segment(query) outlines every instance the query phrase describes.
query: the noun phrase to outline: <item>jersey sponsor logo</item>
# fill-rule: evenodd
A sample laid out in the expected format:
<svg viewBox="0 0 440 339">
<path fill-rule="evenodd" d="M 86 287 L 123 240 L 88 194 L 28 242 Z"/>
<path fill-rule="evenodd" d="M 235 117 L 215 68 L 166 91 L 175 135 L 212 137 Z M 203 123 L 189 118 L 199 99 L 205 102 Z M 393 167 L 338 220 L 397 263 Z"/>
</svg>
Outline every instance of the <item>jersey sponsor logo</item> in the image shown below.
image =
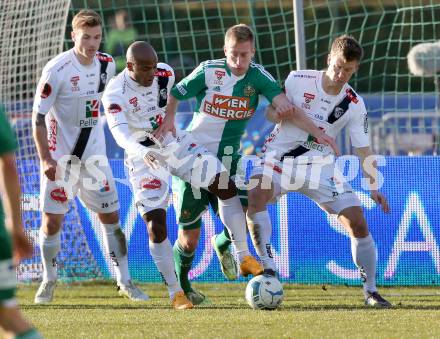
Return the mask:
<svg viewBox="0 0 440 339">
<path fill-rule="evenodd" d="M 165 70 L 161 69 L 162 70 L 158 70 L 155 72 L 155 76 L 158 77 L 172 77 L 173 75 L 174 74 L 170 71 L 169 70 Z"/>
<path fill-rule="evenodd" d="M 316 138 L 309 134 L 308 138 L 307 139 L 303 144 L 303 146 L 311 150 L 316 150 L 321 152 L 325 152 L 324 151 L 326 147 L 325 145 L 319 143 Z M 323 127 L 319 127 L 319 129 L 325 132 L 325 130 Z"/>
<path fill-rule="evenodd" d="M 146 178 L 141 179 L 140 184 L 140 188 L 143 189 L 160 189 L 161 187 L 161 182 L 159 179 L 155 178 L 148 177 Z"/>
<path fill-rule="evenodd" d="M 86 103 L 86 118 L 97 118 L 99 115 L 99 100 L 87 100 Z"/>
<path fill-rule="evenodd" d="M 137 97 L 133 97 L 129 99 L 129 103 L 135 107 L 138 107 L 138 99 Z"/>
<path fill-rule="evenodd" d="M 150 117 L 149 120 L 153 129 L 154 130 L 158 128 L 162 123 L 163 122 L 163 118 L 162 114 L 159 114 L 153 117 Z"/>
<path fill-rule="evenodd" d="M 262 149 L 263 154 L 267 149 L 267 145 L 272 142 L 273 142 L 280 130 L 279 126 L 277 125 L 276 125 L 275 129 L 269 134 L 265 140 Z"/>
<path fill-rule="evenodd" d="M 46 98 L 50 96 L 52 92 L 52 89 L 49 83 L 46 83 L 41 86 L 40 93 L 41 98 L 45 99 Z"/>
<path fill-rule="evenodd" d="M 310 75 L 298 74 L 294 74 L 294 77 L 300 78 L 315 79 L 316 77 L 317 76 Z"/>
<path fill-rule="evenodd" d="M 52 199 L 53 200 L 57 202 L 63 203 L 67 201 L 67 195 L 62 186 L 61 188 L 57 188 L 53 190 L 50 192 L 50 196 Z"/>
<path fill-rule="evenodd" d="M 214 84 L 217 85 L 222 86 L 223 84 L 222 78 L 226 75 L 226 72 L 221 70 L 215 70 L 215 72 L 214 72 L 217 79 L 218 80 L 214 80 Z"/>
<path fill-rule="evenodd" d="M 312 94 L 305 92 L 304 95 L 306 102 L 309 103 L 313 100 L 314 100 L 315 96 L 316 95 Z"/>
<path fill-rule="evenodd" d="M 65 62 L 62 66 L 57 69 L 57 73 L 58 72 L 62 71 L 65 67 L 71 63 L 71 60 L 69 60 Z"/>
<path fill-rule="evenodd" d="M 141 110 L 141 108 L 138 103 L 138 99 L 137 97 L 133 97 L 129 99 L 129 103 L 133 106 L 132 112 L 134 113 L 140 110 Z"/>
<path fill-rule="evenodd" d="M 313 99 L 314 101 L 315 95 L 313 94 L 309 94 L 311 93 L 304 92 L 304 102 L 301 106 L 306 109 L 311 109 L 311 105 L 310 104 Z"/>
<path fill-rule="evenodd" d="M 216 69 L 215 74 L 218 80 L 221 80 L 226 74 L 226 72 L 221 70 L 217 70 Z"/>
<path fill-rule="evenodd" d="M 100 101 L 95 99 L 93 100 L 87 100 L 85 104 L 85 118 L 80 118 L 79 121 L 79 127 L 82 128 L 86 128 L 96 126 L 98 122 L 99 114 L 99 109 Z"/>
<path fill-rule="evenodd" d="M 80 79 L 81 78 L 77 75 L 72 77 L 71 77 L 70 81 L 72 85 L 71 90 L 72 92 L 76 92 L 80 90 L 79 85 L 78 87 L 78 83 Z"/>
<path fill-rule="evenodd" d="M 240 97 L 232 96 L 227 96 L 216 94 L 214 94 L 212 101 L 213 102 L 205 101 L 203 111 L 207 114 L 224 119 L 231 120 L 241 120 L 248 119 L 252 116 L 255 111 L 254 109 L 249 107 L 250 106 L 250 102 L 249 98 Z"/>
<path fill-rule="evenodd" d="M 187 151 L 190 152 L 196 147 L 197 147 L 197 144 L 193 143 L 191 143 L 188 147 Z"/>
<path fill-rule="evenodd" d="M 57 140 L 57 123 L 55 119 L 51 119 L 50 122 L 48 132 L 48 146 L 50 151 L 54 151 L 56 150 Z"/>
<path fill-rule="evenodd" d="M 111 114 L 117 114 L 121 112 L 122 110 L 121 106 L 115 103 L 113 103 L 108 106 L 107 111 Z"/>
<path fill-rule="evenodd" d="M 213 91 L 221 92 L 219 91 L 221 91 L 221 87 L 219 86 L 215 86 L 214 88 L 213 86 Z"/>
<path fill-rule="evenodd" d="M 110 191 L 110 187 L 108 181 L 109 180 L 104 180 L 103 182 L 103 186 L 100 190 L 101 193 L 108 192 Z"/>
<path fill-rule="evenodd" d="M 176 87 L 180 94 L 182 95 L 186 95 L 187 93 L 186 89 L 180 84 L 177 84 Z"/>
</svg>

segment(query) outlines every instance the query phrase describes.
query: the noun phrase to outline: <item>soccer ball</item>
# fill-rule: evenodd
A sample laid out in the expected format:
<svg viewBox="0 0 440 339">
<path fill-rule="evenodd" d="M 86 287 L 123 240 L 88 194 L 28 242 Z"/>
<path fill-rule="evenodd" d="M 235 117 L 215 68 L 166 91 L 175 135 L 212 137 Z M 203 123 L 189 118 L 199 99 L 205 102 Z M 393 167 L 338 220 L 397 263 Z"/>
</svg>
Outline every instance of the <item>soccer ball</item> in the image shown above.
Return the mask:
<svg viewBox="0 0 440 339">
<path fill-rule="evenodd" d="M 261 309 L 272 310 L 277 308 L 281 303 L 283 299 L 283 289 L 282 285 L 278 279 L 270 275 L 259 275 L 250 280 L 246 288 L 245 296 L 247 301 L 251 308 L 256 309 Z"/>
</svg>

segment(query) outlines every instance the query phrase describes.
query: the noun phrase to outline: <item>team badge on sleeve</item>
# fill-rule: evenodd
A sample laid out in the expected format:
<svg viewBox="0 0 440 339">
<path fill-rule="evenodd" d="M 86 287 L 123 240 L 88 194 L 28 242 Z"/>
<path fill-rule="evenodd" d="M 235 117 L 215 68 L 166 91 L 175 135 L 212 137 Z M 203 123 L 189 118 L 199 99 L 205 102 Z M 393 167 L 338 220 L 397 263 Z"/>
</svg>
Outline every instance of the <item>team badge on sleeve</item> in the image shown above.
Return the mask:
<svg viewBox="0 0 440 339">
<path fill-rule="evenodd" d="M 112 103 L 112 105 L 111 103 L 107 109 L 107 111 L 111 114 L 117 114 L 121 112 L 122 110 L 122 109 L 119 104 Z"/>
<path fill-rule="evenodd" d="M 45 99 L 45 98 L 49 97 L 52 92 L 52 89 L 49 83 L 45 83 L 45 84 L 41 86 L 41 90 L 40 94 L 41 98 Z"/>
</svg>

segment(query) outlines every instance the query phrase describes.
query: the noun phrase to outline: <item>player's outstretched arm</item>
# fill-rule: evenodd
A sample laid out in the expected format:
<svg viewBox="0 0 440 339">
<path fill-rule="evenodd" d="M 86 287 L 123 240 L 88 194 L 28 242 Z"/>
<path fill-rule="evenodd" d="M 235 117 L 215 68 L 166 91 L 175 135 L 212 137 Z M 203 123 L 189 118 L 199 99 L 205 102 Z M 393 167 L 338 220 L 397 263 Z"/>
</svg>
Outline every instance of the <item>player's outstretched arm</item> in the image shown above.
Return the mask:
<svg viewBox="0 0 440 339">
<path fill-rule="evenodd" d="M 4 194 L 4 203 L 5 213 L 7 217 L 6 222 L 6 226 L 12 237 L 13 241 L 14 256 L 18 261 L 24 258 L 31 256 L 33 252 L 32 245 L 27 238 L 24 232 L 22 222 L 20 207 L 20 189 L 18 176 L 16 166 L 15 157 L 13 153 L 6 153 L 0 157 L 0 165 L 1 179 L 0 183 L 1 189 Z"/>
<path fill-rule="evenodd" d="M 307 116 L 303 111 L 290 103 L 287 97 L 283 92 L 273 99 L 272 104 L 274 106 L 275 112 L 267 112 L 266 116 L 270 121 L 271 117 L 273 122 L 278 122 L 282 120 L 288 120 L 294 124 L 298 127 L 310 134 L 320 143 L 329 145 L 334 151 L 336 155 L 340 155 L 339 149 L 334 139 L 326 134 L 326 133 L 317 127 Z"/>
<path fill-rule="evenodd" d="M 45 115 L 33 112 L 33 137 L 36 144 L 37 149 L 39 157 L 43 167 L 43 172 L 49 180 L 55 181 L 55 177 L 57 164 L 55 160 L 51 156 L 48 143 L 47 136 L 47 128 L 45 122 Z"/>
<path fill-rule="evenodd" d="M 165 116 L 161 125 L 154 131 L 153 135 L 156 139 L 160 140 L 164 139 L 167 133 L 170 132 L 175 136 L 176 135 L 175 122 L 175 117 L 179 100 L 170 93 L 168 100 L 165 112 Z"/>
<path fill-rule="evenodd" d="M 374 155 L 369 147 L 360 147 L 355 149 L 361 163 L 364 177 L 367 178 L 370 186 L 370 195 L 373 200 L 382 207 L 382 210 L 386 213 L 390 213 L 390 208 L 386 198 L 384 194 L 379 191 L 379 186 L 381 182 L 379 179 L 379 175 L 377 167 L 377 162 L 374 158 Z"/>
</svg>

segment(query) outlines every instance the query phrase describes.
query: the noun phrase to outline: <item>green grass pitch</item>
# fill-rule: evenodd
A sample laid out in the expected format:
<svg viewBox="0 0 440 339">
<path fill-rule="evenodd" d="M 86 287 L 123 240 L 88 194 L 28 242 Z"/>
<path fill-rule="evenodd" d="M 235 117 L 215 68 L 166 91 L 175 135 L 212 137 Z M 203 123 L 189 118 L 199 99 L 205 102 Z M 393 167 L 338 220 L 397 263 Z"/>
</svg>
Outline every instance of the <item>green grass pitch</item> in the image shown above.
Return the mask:
<svg viewBox="0 0 440 339">
<path fill-rule="evenodd" d="M 283 338 L 440 338 L 440 288 L 431 287 L 381 288 L 380 292 L 396 306 L 392 309 L 378 310 L 364 307 L 360 287 L 284 285 L 285 298 L 281 307 L 274 311 L 254 311 L 248 307 L 244 298 L 245 284 L 194 284 L 209 297 L 212 304 L 185 311 L 176 311 L 171 309 L 164 285 L 154 284 L 140 285 L 151 297 L 150 301 L 142 303 L 134 303 L 118 296 L 114 286 L 107 283 L 85 283 L 83 284 L 59 284 L 56 289 L 54 302 L 49 305 L 33 305 L 33 299 L 37 285 L 21 285 L 18 292 L 19 301 L 25 314 L 40 330 L 48 338 Z"/>
</svg>

